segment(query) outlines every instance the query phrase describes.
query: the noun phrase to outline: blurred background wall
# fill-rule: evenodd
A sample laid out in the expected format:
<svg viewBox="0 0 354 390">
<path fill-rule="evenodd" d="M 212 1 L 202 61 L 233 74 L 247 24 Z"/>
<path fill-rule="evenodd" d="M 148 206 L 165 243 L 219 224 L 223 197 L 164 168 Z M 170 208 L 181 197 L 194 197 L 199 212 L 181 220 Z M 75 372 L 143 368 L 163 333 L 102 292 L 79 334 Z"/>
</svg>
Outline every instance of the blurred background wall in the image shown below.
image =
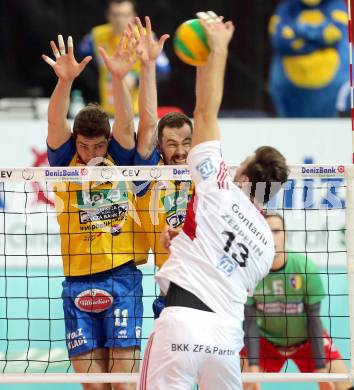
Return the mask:
<svg viewBox="0 0 354 390">
<path fill-rule="evenodd" d="M 50 54 L 49 40 L 56 39 L 57 34 L 72 35 L 76 43 L 95 25 L 105 23 L 105 0 L 0 0 L 0 97 L 40 96 L 49 97 L 56 82 L 55 75 L 41 59 L 41 53 Z M 137 11 L 140 16 L 148 15 L 152 18 L 153 28 L 158 36 L 166 32 L 172 36 L 180 23 L 194 17 L 196 11 L 211 9 L 228 19 L 232 19 L 236 25 L 236 33 L 231 45 L 227 71 L 223 110 L 232 115 L 235 109 L 242 116 L 245 110 L 252 110 L 251 116 L 258 115 L 258 111 L 273 116 L 274 111 L 268 92 L 267 81 L 271 50 L 268 32 L 268 23 L 278 1 L 274 0 L 245 0 L 241 1 L 225 0 L 195 0 L 183 1 L 161 0 L 137 0 Z M 182 63 L 174 54 L 171 39 L 164 48 L 171 62 L 172 72 L 170 79 L 159 83 L 159 105 L 173 105 L 181 108 L 191 116 L 194 102 L 194 69 Z M 97 73 L 92 65 L 79 78 L 73 87 L 82 90 L 86 101 L 98 101 L 97 84 Z"/>
</svg>

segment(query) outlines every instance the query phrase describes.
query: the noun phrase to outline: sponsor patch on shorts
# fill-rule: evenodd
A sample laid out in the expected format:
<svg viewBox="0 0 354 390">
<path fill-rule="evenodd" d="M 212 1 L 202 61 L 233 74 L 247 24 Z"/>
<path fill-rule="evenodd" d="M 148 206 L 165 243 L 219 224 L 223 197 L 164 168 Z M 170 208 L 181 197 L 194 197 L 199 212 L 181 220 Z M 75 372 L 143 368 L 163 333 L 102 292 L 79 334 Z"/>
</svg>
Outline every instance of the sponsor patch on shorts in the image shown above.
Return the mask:
<svg viewBox="0 0 354 390">
<path fill-rule="evenodd" d="M 98 289 L 89 289 L 80 293 L 75 299 L 75 305 L 79 310 L 87 312 L 99 313 L 106 310 L 113 305 L 113 298 L 111 294 L 104 290 Z"/>
</svg>

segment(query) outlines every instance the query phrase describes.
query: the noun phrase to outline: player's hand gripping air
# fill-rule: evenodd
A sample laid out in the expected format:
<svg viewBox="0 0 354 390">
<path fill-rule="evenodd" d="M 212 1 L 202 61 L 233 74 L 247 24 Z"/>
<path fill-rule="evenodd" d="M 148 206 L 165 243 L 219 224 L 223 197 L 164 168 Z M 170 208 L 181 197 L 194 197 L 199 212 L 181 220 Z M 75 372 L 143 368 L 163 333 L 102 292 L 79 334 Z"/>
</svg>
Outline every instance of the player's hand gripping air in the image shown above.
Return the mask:
<svg viewBox="0 0 354 390">
<path fill-rule="evenodd" d="M 42 55 L 43 60 L 52 67 L 54 71 L 58 78 L 64 81 L 72 81 L 79 76 L 89 62 L 91 61 L 92 57 L 90 56 L 85 57 L 81 62 L 77 62 L 74 55 L 74 51 L 73 40 L 71 36 L 68 37 L 67 44 L 67 52 L 65 45 L 64 40 L 62 35 L 58 35 L 58 48 L 54 41 L 49 42 L 55 58 L 55 61 L 46 55 Z"/>
<path fill-rule="evenodd" d="M 146 27 L 144 28 L 139 17 L 135 17 L 135 25 L 129 24 L 129 29 L 131 34 L 135 37 L 136 41 L 136 52 L 138 57 L 143 63 L 147 63 L 156 60 L 161 53 L 163 49 L 165 43 L 169 36 L 170 35 L 166 34 L 162 35 L 158 41 L 155 40 L 152 30 L 150 18 L 146 15 L 145 20 Z"/>
<path fill-rule="evenodd" d="M 116 50 L 112 56 L 109 56 L 106 51 L 103 47 L 99 47 L 98 50 L 107 68 L 113 76 L 123 79 L 131 70 L 137 60 L 136 52 L 136 48 L 137 42 L 134 36 L 130 30 L 126 30 L 123 34 L 118 46 Z"/>
</svg>

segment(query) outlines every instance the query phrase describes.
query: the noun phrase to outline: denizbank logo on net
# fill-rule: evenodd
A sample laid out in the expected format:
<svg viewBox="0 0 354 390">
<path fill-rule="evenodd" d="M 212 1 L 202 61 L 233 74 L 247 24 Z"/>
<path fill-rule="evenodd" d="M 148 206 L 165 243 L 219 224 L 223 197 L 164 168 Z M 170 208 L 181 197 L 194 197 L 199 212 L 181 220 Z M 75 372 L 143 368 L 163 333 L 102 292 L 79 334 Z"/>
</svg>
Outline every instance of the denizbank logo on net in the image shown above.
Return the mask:
<svg viewBox="0 0 354 390">
<path fill-rule="evenodd" d="M 87 169 L 83 168 L 81 169 L 67 169 L 49 170 L 45 170 L 45 176 L 48 177 L 79 177 L 86 176 L 88 172 Z"/>
<path fill-rule="evenodd" d="M 190 175 L 190 170 L 186 168 L 181 169 L 177 168 L 173 168 L 173 174 L 174 178 L 180 178 L 181 176 Z"/>
<path fill-rule="evenodd" d="M 312 167 L 302 166 L 301 171 L 302 174 L 307 175 L 307 174 L 310 176 L 315 174 L 318 175 L 322 175 L 327 177 L 330 176 L 335 176 L 338 174 L 343 174 L 346 168 L 342 165 L 338 165 L 340 166 L 334 166 L 330 167 L 326 166 L 322 166 Z"/>
</svg>

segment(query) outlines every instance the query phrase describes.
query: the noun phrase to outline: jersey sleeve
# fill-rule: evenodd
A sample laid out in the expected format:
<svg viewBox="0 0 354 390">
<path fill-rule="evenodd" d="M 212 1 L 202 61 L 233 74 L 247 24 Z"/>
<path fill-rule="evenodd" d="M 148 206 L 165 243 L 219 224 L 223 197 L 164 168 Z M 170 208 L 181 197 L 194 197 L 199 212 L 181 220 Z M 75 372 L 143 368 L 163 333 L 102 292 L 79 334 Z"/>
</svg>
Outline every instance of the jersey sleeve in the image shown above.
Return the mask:
<svg viewBox="0 0 354 390">
<path fill-rule="evenodd" d="M 160 154 L 156 148 L 154 150 L 149 157 L 145 159 L 141 157 L 137 150 L 135 151 L 134 158 L 134 165 L 137 166 L 156 166 L 160 162 L 161 158 Z M 139 197 L 141 197 L 145 195 L 149 187 L 150 182 L 142 181 L 138 182 L 134 182 L 135 188 L 135 194 Z"/>
<path fill-rule="evenodd" d="M 114 161 L 116 165 L 127 166 L 135 165 L 134 164 L 135 147 L 131 149 L 127 149 L 123 148 L 112 136 L 112 138 L 109 142 L 108 148 L 108 152 Z"/>
<path fill-rule="evenodd" d="M 47 143 L 48 162 L 49 161 L 50 166 L 68 166 L 70 163 L 76 152 L 75 141 L 71 138 L 58 148 L 54 149 L 50 148 Z"/>
<path fill-rule="evenodd" d="M 220 141 L 214 140 L 216 141 L 209 141 L 203 142 L 193 147 L 189 153 L 187 160 L 191 172 L 191 176 L 196 185 L 208 181 L 221 185 L 229 175 L 227 167 L 221 156 L 221 146 Z"/>
<path fill-rule="evenodd" d="M 134 165 L 143 166 L 152 166 L 156 165 L 160 162 L 161 158 L 161 157 L 157 149 L 155 148 L 148 158 L 145 159 L 141 157 L 137 150 L 135 151 L 134 158 Z"/>
<path fill-rule="evenodd" d="M 305 303 L 308 305 L 313 305 L 320 302 L 325 296 L 325 292 L 319 271 L 317 267 L 311 260 L 307 259 L 305 269 L 305 276 L 304 274 L 305 282 L 305 294 L 306 292 Z"/>
</svg>

